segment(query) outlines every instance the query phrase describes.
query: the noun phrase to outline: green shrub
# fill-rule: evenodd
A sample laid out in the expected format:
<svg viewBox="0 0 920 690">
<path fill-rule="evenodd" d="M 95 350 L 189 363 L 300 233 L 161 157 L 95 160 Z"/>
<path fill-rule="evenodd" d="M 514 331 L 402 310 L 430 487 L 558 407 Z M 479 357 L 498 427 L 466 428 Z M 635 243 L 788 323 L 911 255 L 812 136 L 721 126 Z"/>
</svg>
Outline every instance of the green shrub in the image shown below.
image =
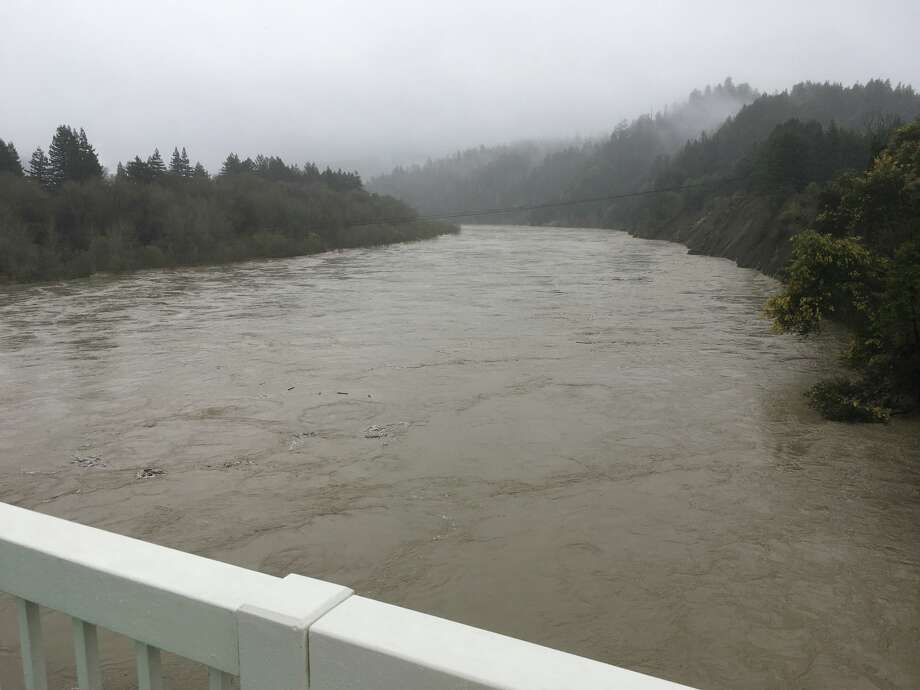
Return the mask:
<svg viewBox="0 0 920 690">
<path fill-rule="evenodd" d="M 853 340 L 842 361 L 858 375 L 858 383 L 837 379 L 817 386 L 808 394 L 814 406 L 831 419 L 850 421 L 886 421 L 892 409 L 907 410 L 920 404 L 920 193 L 920 121 L 895 131 L 890 143 L 863 174 L 841 176 L 827 189 L 815 222 L 819 229 L 803 231 L 792 239 L 792 257 L 786 270 L 784 289 L 767 303 L 765 311 L 779 331 L 806 335 L 820 331 L 823 320 L 833 320 L 849 328 Z"/>
<path fill-rule="evenodd" d="M 819 382 L 805 394 L 812 406 L 826 418 L 835 421 L 854 422 L 888 423 L 892 411 L 878 400 L 876 392 L 864 383 L 844 378 L 837 378 Z"/>
</svg>

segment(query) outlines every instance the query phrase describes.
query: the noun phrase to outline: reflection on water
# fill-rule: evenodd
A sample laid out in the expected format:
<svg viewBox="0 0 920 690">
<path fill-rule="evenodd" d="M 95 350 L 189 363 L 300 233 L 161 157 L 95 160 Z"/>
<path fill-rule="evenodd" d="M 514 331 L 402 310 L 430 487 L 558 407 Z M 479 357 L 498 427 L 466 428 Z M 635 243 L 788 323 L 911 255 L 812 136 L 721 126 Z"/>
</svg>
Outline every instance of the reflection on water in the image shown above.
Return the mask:
<svg viewBox="0 0 920 690">
<path fill-rule="evenodd" d="M 298 572 L 355 586 L 361 593 L 705 688 L 908 688 L 920 685 L 916 644 L 920 603 L 920 427 L 902 419 L 886 427 L 854 427 L 824 422 L 802 404 L 802 389 L 833 365 L 816 345 L 770 334 L 758 311 L 775 282 L 723 260 L 687 255 L 682 247 L 599 230 L 480 227 L 428 242 L 294 259 L 2 289 L 0 305 L 0 499 L 276 574 Z M 11 610 L 0 606 L 0 683 L 18 687 Z M 107 688 L 130 685 L 129 659 L 113 641 L 106 662 Z M 61 687 L 69 680 L 66 628 L 51 625 Z M 136 469 L 153 466 L 167 470 L 163 479 L 136 480 Z M 81 469 L 73 457 L 98 456 L 106 466 Z M 171 671 L 181 682 L 190 672 L 179 664 Z"/>
</svg>

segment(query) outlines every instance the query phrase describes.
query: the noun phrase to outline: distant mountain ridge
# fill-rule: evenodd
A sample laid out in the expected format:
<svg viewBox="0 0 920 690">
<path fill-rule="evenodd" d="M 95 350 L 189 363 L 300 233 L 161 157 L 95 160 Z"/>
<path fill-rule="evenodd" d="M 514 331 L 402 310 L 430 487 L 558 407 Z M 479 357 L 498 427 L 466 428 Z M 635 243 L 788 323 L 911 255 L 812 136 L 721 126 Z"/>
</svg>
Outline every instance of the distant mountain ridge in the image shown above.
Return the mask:
<svg viewBox="0 0 920 690">
<path fill-rule="evenodd" d="M 892 86 L 889 81 L 873 80 L 863 85 L 843 86 L 839 84 L 805 82 L 780 93 L 761 96 L 713 132 L 690 141 L 676 155 L 658 165 L 654 175 L 644 179 L 643 188 L 656 189 L 710 185 L 683 192 L 651 195 L 633 203 L 607 205 L 592 221 L 597 225 L 625 227 L 639 236 L 684 242 L 694 252 L 725 257 L 771 274 L 780 274 L 791 252 L 790 238 L 811 225 L 825 204 L 825 188 L 839 174 L 864 172 L 898 126 L 920 117 L 920 97 L 909 84 Z"/>
<path fill-rule="evenodd" d="M 878 79 L 850 86 L 827 82 L 803 82 L 778 93 L 760 94 L 750 86 L 727 79 L 721 84 L 692 92 L 686 101 L 663 111 L 618 124 L 609 138 L 540 149 L 539 143 L 475 149 L 419 166 L 397 169 L 368 183 L 372 190 L 398 197 L 429 215 L 467 210 L 517 207 L 609 197 L 643 191 L 689 187 L 688 191 L 538 209 L 469 219 L 473 222 L 506 222 L 622 228 L 641 236 L 681 241 L 697 252 L 725 256 L 769 273 L 779 273 L 788 255 L 790 237 L 808 225 L 819 209 L 820 186 L 844 170 L 863 171 L 897 125 L 920 117 L 920 96 L 909 86 Z"/>
<path fill-rule="evenodd" d="M 717 126 L 743 106 L 753 101 L 759 94 L 747 84 L 737 85 L 728 77 L 723 83 L 692 92 L 685 102 L 673 105 L 653 115 L 644 115 L 629 123 L 623 120 L 608 138 L 582 141 L 528 142 L 470 149 L 420 165 L 396 168 L 391 173 L 371 179 L 367 186 L 372 191 L 397 197 L 426 214 L 430 214 L 536 204 L 580 194 L 597 195 L 593 190 L 609 189 L 612 177 L 620 187 L 626 178 L 635 179 L 637 171 L 645 174 L 656 158 L 674 153 L 689 139 Z"/>
</svg>

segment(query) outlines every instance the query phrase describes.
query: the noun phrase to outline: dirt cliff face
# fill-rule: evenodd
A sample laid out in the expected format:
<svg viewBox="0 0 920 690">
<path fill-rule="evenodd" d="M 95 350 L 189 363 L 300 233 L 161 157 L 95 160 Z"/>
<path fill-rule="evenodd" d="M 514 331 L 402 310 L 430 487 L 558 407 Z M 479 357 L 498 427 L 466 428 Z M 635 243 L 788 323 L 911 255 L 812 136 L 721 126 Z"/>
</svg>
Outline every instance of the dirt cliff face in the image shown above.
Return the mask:
<svg viewBox="0 0 920 690">
<path fill-rule="evenodd" d="M 780 275 L 791 254 L 791 238 L 810 224 L 816 214 L 814 193 L 805 192 L 788 198 L 780 203 L 765 196 L 739 194 L 712 199 L 701 211 L 684 211 L 663 224 L 640 226 L 629 230 L 637 237 L 675 241 L 685 244 L 691 253 L 728 258 L 737 262 L 739 266 L 753 268 L 772 276 Z"/>
</svg>

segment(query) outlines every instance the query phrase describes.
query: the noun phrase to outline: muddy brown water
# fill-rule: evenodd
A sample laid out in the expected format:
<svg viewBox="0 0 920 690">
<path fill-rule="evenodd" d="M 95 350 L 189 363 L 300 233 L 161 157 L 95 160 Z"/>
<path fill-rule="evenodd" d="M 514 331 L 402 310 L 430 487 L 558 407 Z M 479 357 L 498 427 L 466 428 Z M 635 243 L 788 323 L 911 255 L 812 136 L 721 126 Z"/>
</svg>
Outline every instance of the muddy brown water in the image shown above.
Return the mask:
<svg viewBox="0 0 920 690">
<path fill-rule="evenodd" d="M 689 255 L 680 245 L 635 239 L 616 231 L 482 226 L 428 242 L 222 267 L 96 278 L 59 284 L 0 288 L 0 500 L 274 574 L 300 573 L 349 585 L 362 594 L 703 688 L 920 688 L 920 424 L 899 419 L 887 426 L 850 426 L 822 421 L 801 400 L 805 387 L 833 368 L 834 335 L 812 343 L 772 334 L 758 311 L 777 283 L 725 260 Z M 13 609 L 6 599 L 0 607 L 0 683 L 10 690 L 21 686 Z M 72 659 L 64 622 L 49 616 L 52 688 L 72 687 Z M 133 669 L 125 640 L 104 638 L 106 687 L 130 687 Z M 168 667 L 175 688 L 200 681 L 200 671 L 177 662 Z M 144 467 L 165 473 L 138 480 Z"/>
</svg>

